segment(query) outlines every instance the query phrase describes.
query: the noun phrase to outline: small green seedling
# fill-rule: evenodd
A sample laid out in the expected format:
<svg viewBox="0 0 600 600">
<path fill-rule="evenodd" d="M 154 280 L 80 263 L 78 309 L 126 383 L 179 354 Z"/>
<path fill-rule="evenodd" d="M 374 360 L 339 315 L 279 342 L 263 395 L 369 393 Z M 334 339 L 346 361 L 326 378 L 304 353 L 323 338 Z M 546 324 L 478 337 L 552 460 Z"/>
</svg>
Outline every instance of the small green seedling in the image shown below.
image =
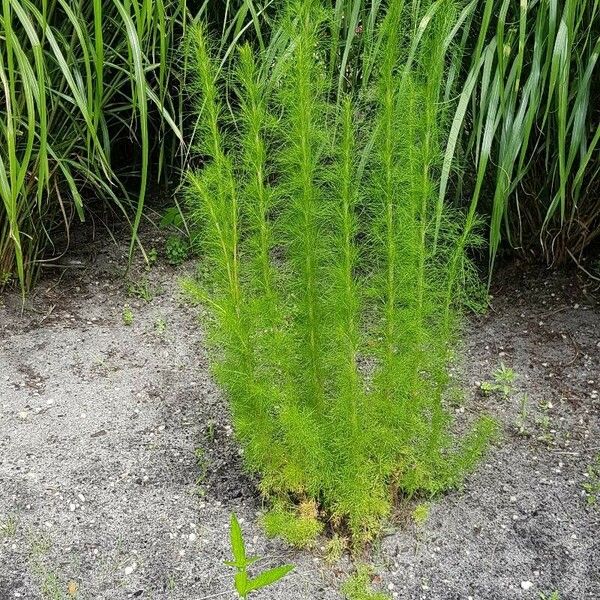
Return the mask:
<svg viewBox="0 0 600 600">
<path fill-rule="evenodd" d="M 554 437 L 555 432 L 552 428 L 552 420 L 549 412 L 552 407 L 552 402 L 540 403 L 540 408 L 543 414 L 535 420 L 539 428 L 540 432 L 536 440 L 543 442 L 549 446 L 556 443 Z"/>
<path fill-rule="evenodd" d="M 430 514 L 430 507 L 428 503 L 419 503 L 414 509 L 411 514 L 413 520 L 415 525 L 415 534 L 417 545 L 417 549 L 420 544 L 425 524 L 429 518 Z"/>
<path fill-rule="evenodd" d="M 415 508 L 412 513 L 412 517 L 417 527 L 421 526 L 428 520 L 430 512 L 429 504 L 425 503 L 419 503 Z"/>
<path fill-rule="evenodd" d="M 143 279 L 139 281 L 130 281 L 127 287 L 127 292 L 130 297 L 135 297 L 145 301 L 145 302 L 149 302 L 154 298 L 154 293 L 147 279 Z"/>
<path fill-rule="evenodd" d="M 147 268 L 148 270 L 152 268 L 156 263 L 158 259 L 158 253 L 156 249 L 157 248 L 152 247 L 147 253 Z"/>
<path fill-rule="evenodd" d="M 10 538 L 15 536 L 17 529 L 18 522 L 16 516 L 10 515 L 5 519 L 0 519 L 0 539 L 5 538 Z"/>
<path fill-rule="evenodd" d="M 347 600 L 390 600 L 389 595 L 381 592 L 374 591 L 371 587 L 371 568 L 367 565 L 359 565 L 354 574 L 350 576 L 342 586 L 341 590 Z"/>
<path fill-rule="evenodd" d="M 548 594 L 544 593 L 540 593 L 540 600 L 560 600 L 559 592 L 558 591 L 554 591 L 554 592 Z"/>
<path fill-rule="evenodd" d="M 588 506 L 592 506 L 596 505 L 600 496 L 600 454 L 598 454 L 593 464 L 588 467 L 587 478 L 588 476 L 588 481 L 583 484 L 583 488 L 586 494 L 587 502 Z"/>
<path fill-rule="evenodd" d="M 167 327 L 167 324 L 165 319 L 161 317 L 160 317 L 158 318 L 157 318 L 154 324 L 154 328 L 157 334 L 162 334 L 166 331 Z"/>
<path fill-rule="evenodd" d="M 225 564 L 236 569 L 235 580 L 235 588 L 241 598 L 245 599 L 253 592 L 257 590 L 271 585 L 281 579 L 293 569 L 293 565 L 284 565 L 264 571 L 255 577 L 251 578 L 248 573 L 248 567 L 257 561 L 259 557 L 247 557 L 241 527 L 234 513 L 231 517 L 230 535 L 232 551 L 234 559 L 233 561 L 226 561 Z"/>
<path fill-rule="evenodd" d="M 165 255 L 170 265 L 177 266 L 184 262 L 189 257 L 189 245 L 184 237 L 180 235 L 172 235 L 166 240 L 165 247 Z"/>
<path fill-rule="evenodd" d="M 512 368 L 507 368 L 502 362 L 500 367 L 493 372 L 493 381 L 486 381 L 481 384 L 481 390 L 487 395 L 494 393 L 500 393 L 505 399 L 509 397 L 513 390 L 514 383 L 517 377 L 517 375 Z"/>
<path fill-rule="evenodd" d="M 134 316 L 133 318 L 133 313 L 129 305 L 125 305 L 122 312 L 122 318 L 124 325 L 129 326 L 133 325 Z"/>
<path fill-rule="evenodd" d="M 215 424 L 215 422 L 211 420 L 207 424 L 205 429 L 205 433 L 206 439 L 209 443 L 213 443 L 216 437 Z"/>
</svg>

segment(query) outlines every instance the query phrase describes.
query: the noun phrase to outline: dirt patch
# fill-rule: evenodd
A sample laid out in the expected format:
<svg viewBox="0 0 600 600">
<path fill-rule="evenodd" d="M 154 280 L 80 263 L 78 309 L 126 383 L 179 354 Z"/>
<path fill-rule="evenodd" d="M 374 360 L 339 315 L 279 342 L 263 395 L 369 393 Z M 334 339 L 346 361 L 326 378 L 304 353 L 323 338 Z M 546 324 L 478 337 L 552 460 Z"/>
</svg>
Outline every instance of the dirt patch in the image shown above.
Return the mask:
<svg viewBox="0 0 600 600">
<path fill-rule="evenodd" d="M 133 270 L 129 284 L 122 278 L 125 250 L 98 241 L 84 258 L 72 258 L 72 267 L 44 279 L 22 311 L 19 295 L 6 294 L 0 306 L 0 598 L 68 598 L 69 581 L 77 585 L 79 598 L 92 600 L 233 598 L 230 573 L 222 562 L 229 557 L 228 523 L 231 510 L 241 517 L 251 553 L 265 556 L 264 565 L 293 561 L 296 572 L 258 597 L 274 600 L 340 599 L 339 586 L 349 568 L 347 559 L 333 567 L 326 566 L 320 550 L 302 554 L 264 536 L 255 518 L 262 509 L 251 480 L 244 474 L 223 398 L 211 378 L 195 312 L 180 299 L 177 280 L 191 265 L 176 270 L 161 263 L 147 271 L 141 265 Z M 499 420 L 503 435 L 462 489 L 431 502 L 428 519 L 418 528 L 407 515 L 415 503 L 400 508 L 397 526 L 371 550 L 377 573 L 375 584 L 400 599 L 538 599 L 541 592 L 559 591 L 563 600 L 600 599 L 600 509 L 588 505 L 583 490 L 587 468 L 600 451 L 600 314 L 593 287 L 571 275 L 523 273 L 517 268 L 501 273 L 490 312 L 469 321 L 464 350 L 467 399 L 453 406 L 459 421 L 487 411 Z M 519 375 L 509 396 L 481 394 L 478 383 L 489 379 L 502 361 Z M 123 306 L 130 306 L 134 322 L 124 325 Z"/>
</svg>

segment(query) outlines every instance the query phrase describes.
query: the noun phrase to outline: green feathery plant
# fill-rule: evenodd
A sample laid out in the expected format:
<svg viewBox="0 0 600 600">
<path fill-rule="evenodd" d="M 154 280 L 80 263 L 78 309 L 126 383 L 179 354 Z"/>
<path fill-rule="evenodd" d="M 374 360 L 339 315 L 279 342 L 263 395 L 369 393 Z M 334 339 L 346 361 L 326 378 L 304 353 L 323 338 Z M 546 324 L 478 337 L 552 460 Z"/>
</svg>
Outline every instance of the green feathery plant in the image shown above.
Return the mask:
<svg viewBox="0 0 600 600">
<path fill-rule="evenodd" d="M 275 32 L 285 32 L 286 44 L 275 64 L 266 53 L 260 61 L 250 45 L 240 45 L 231 68 L 214 54 L 205 25 L 194 28 L 190 43 L 199 117 L 196 151 L 204 166 L 189 175 L 188 200 L 204 256 L 203 276 L 186 287 L 208 309 L 216 375 L 230 397 L 234 423 L 249 469 L 260 473 L 262 492 L 274 501 L 276 515 L 264 517 L 270 530 L 292 531 L 305 543 L 305 531 L 319 532 L 318 519 L 326 516 L 334 527 L 348 530 L 357 544 L 373 538 L 390 509 L 394 493 L 434 494 L 459 483 L 478 458 L 495 426 L 484 418 L 461 440 L 452 436 L 442 397 L 449 385 L 447 368 L 456 340 L 464 286 L 471 273 L 464 253 L 471 243 L 472 227 L 465 233 L 465 217 L 438 200 L 443 147 L 447 136 L 448 110 L 443 101 L 448 62 L 446 55 L 459 12 L 453 0 L 428 3 L 392 0 L 377 31 L 374 83 L 361 94 L 341 90 L 329 66 L 328 37 L 331 14 L 313 0 L 289 3 Z"/>
</svg>

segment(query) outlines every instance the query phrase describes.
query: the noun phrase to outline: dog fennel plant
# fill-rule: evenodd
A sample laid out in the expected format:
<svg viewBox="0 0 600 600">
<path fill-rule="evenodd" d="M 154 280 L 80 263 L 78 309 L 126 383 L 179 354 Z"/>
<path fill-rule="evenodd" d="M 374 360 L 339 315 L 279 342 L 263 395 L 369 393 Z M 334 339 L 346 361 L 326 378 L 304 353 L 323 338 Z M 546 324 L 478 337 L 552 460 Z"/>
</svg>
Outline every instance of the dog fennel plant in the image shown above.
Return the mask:
<svg viewBox="0 0 600 600">
<path fill-rule="evenodd" d="M 306 542 L 306 532 L 319 533 L 323 518 L 359 546 L 376 535 L 396 493 L 431 495 L 458 484 L 483 451 L 495 425 L 482 418 L 462 440 L 450 435 L 450 420 L 441 400 L 449 384 L 447 366 L 455 345 L 462 301 L 473 271 L 464 255 L 473 234 L 473 221 L 438 200 L 438 177 L 447 121 L 442 97 L 446 83 L 447 51 L 458 14 L 456 1 L 390 3 L 377 35 L 378 67 L 364 93 L 336 93 L 337 85 L 327 67 L 328 14 L 316 0 L 289 3 L 273 33 L 272 46 L 285 41 L 276 61 L 258 57 L 249 45 L 241 45 L 233 61 L 222 61 L 213 54 L 203 24 L 194 29 L 190 47 L 196 78 L 199 143 L 196 150 L 204 166 L 189 175 L 188 202 L 196 228 L 195 242 L 203 257 L 202 276 L 185 284 L 189 292 L 206 307 L 216 375 L 229 396 L 235 428 L 249 469 L 260 474 L 262 492 L 273 502 L 274 512 L 264 517 L 268 531 Z"/>
</svg>

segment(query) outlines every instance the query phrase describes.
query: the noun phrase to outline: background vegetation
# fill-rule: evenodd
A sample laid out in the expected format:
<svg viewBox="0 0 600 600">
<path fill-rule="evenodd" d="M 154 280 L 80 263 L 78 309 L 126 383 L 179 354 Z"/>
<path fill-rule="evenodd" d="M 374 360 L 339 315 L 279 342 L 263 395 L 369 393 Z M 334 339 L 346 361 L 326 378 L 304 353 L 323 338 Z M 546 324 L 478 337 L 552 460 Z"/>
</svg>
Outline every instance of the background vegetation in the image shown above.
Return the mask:
<svg viewBox="0 0 600 600">
<path fill-rule="evenodd" d="M 226 3 L 216 11 L 213 2 L 182 0 L 4 0 L 0 10 L 0 224 L 0 286 L 16 274 L 23 288 L 28 288 L 40 262 L 58 259 L 68 247 L 70 227 L 74 219 L 84 220 L 98 200 L 121 213 L 130 224 L 132 251 L 148 191 L 161 182 L 177 187 L 187 151 L 182 131 L 193 132 L 193 124 L 186 128 L 186 62 L 180 47 L 190 23 L 204 15 L 223 24 L 223 39 L 235 38 L 249 25 L 247 16 L 254 13 L 242 5 L 233 17 L 233 7 Z"/>
<path fill-rule="evenodd" d="M 40 261 L 58 257 L 64 250 L 73 219 L 84 219 L 97 199 L 119 210 L 129 221 L 134 241 L 148 189 L 161 180 L 176 190 L 188 155 L 188 144 L 194 133 L 185 92 L 187 65 L 180 46 L 189 24 L 205 17 L 225 63 L 231 57 L 234 42 L 246 39 L 276 62 L 286 46 L 286 32 L 277 26 L 281 2 L 168 0 L 3 0 L 0 20 L 0 284 L 16 275 L 26 288 Z M 598 191 L 600 87 L 598 73 L 600 21 L 598 0 L 526 0 L 519 3 L 506 0 L 465 0 L 459 5 L 458 34 L 454 36 L 445 97 L 454 114 L 439 193 L 441 198 L 447 194 L 489 216 L 490 263 L 505 239 L 506 246 L 539 254 L 549 262 L 581 258 L 584 251 L 597 242 L 600 229 L 600 203 Z M 337 81 L 331 93 L 367 88 L 379 53 L 377 31 L 386 3 L 379 0 L 329 0 L 328 75 Z M 470 167 L 462 180 L 453 177 L 451 166 L 456 158 Z M 402 25 L 402 35 L 419 35 L 420 23 Z M 414 12 L 423 4 L 410 0 Z"/>
</svg>

